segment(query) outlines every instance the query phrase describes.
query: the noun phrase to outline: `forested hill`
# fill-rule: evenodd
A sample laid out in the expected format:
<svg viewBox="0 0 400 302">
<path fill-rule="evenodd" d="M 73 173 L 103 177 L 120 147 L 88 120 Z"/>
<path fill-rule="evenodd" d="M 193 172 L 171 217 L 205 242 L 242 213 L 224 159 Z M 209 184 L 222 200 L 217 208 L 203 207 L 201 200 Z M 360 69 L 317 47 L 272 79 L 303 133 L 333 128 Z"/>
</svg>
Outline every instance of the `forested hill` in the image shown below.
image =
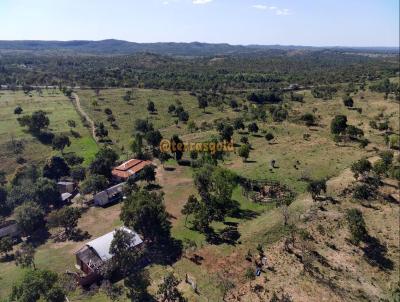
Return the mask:
<svg viewBox="0 0 400 302">
<path fill-rule="evenodd" d="M 96 41 L 77 40 L 73 41 L 34 41 L 30 40 L 10 41 L 0 41 L 0 50 L 7 51 L 33 51 L 37 52 L 50 51 L 58 51 L 78 53 L 103 54 L 108 54 L 112 55 L 121 54 L 131 54 L 145 52 L 157 54 L 176 56 L 208 56 L 247 53 L 254 53 L 268 51 L 272 49 L 289 50 L 320 50 L 322 48 L 302 46 L 261 45 L 250 45 L 246 46 L 238 45 L 232 45 L 224 43 L 215 44 L 195 42 L 189 43 L 138 43 L 112 39 Z M 335 50 L 340 50 L 350 52 L 397 53 L 399 48 L 387 48 L 383 47 L 371 48 L 342 48 L 336 47 Z"/>
</svg>

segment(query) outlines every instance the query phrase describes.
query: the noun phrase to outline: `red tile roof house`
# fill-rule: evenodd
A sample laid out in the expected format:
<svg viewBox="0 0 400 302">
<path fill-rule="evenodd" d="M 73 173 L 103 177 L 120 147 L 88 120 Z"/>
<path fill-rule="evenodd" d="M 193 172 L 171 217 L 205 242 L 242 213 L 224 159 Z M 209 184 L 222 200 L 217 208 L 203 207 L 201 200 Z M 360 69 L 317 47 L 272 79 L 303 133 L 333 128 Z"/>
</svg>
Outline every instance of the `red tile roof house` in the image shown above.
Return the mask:
<svg viewBox="0 0 400 302">
<path fill-rule="evenodd" d="M 139 172 L 147 165 L 153 165 L 152 161 L 136 159 L 131 159 L 114 168 L 112 171 L 112 175 L 114 180 L 117 181 L 125 181 L 129 178 L 134 177 L 132 178 L 136 178 Z"/>
<path fill-rule="evenodd" d="M 100 272 L 101 266 L 111 259 L 113 258 L 109 251 L 116 230 L 113 231 L 86 243 L 84 246 L 75 253 L 76 259 L 76 267 L 83 273 L 79 274 L 75 274 L 80 285 L 85 286 L 90 285 L 95 282 L 101 278 Z M 118 228 L 121 229 L 132 234 L 131 248 L 140 248 L 144 242 L 137 233 L 130 229 L 125 227 Z"/>
</svg>

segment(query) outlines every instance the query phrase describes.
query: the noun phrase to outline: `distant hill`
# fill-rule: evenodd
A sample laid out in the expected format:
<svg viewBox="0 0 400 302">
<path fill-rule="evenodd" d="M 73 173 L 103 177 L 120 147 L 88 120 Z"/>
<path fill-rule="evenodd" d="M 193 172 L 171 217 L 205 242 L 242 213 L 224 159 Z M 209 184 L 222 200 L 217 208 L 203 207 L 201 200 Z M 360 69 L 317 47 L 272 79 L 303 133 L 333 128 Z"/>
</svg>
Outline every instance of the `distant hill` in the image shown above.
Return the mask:
<svg viewBox="0 0 400 302">
<path fill-rule="evenodd" d="M 207 56 L 254 53 L 261 52 L 273 49 L 286 50 L 320 50 L 324 48 L 301 46 L 262 45 L 250 45 L 246 46 L 240 45 L 232 45 L 224 43 L 216 44 L 195 42 L 189 43 L 176 43 L 172 42 L 164 43 L 138 43 L 112 39 L 97 41 L 80 40 L 68 41 L 37 41 L 32 40 L 0 41 L 0 50 L 7 51 L 34 51 L 32 52 L 55 51 L 96 54 L 122 55 L 146 52 L 165 55 L 176 56 Z M 382 47 L 372 48 L 352 48 L 334 47 L 335 50 L 350 52 L 385 53 L 398 53 L 398 48 L 388 48 Z"/>
</svg>

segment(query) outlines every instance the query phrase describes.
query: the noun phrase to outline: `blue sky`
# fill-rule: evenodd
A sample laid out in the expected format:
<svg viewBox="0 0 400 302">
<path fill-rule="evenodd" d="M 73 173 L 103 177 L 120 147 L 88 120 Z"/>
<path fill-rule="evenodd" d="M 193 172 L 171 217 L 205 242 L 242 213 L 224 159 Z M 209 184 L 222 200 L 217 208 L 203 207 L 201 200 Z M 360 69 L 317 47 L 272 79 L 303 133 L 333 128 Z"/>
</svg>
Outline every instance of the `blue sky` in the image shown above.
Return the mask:
<svg viewBox="0 0 400 302">
<path fill-rule="evenodd" d="M 81 39 L 96 40 L 112 38 L 138 42 L 188 42 L 195 41 L 216 43 L 223 42 L 234 44 L 272 44 L 295 45 L 332 46 L 399 46 L 399 0 L 0 0 L 0 40 L 18 40 L 22 39 L 41 40 L 74 40 Z"/>
</svg>

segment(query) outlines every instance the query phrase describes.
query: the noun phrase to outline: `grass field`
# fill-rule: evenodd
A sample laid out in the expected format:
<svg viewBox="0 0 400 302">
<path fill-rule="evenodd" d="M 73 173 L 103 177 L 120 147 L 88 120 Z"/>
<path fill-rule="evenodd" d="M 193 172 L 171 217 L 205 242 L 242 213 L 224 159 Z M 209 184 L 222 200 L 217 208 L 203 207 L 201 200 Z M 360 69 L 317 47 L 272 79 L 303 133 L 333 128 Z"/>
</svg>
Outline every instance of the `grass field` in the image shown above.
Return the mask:
<svg viewBox="0 0 400 302">
<path fill-rule="evenodd" d="M 86 163 L 90 162 L 98 148 L 95 142 L 91 136 L 89 130 L 82 125 L 80 118 L 69 99 L 62 94 L 57 90 L 44 90 L 42 95 L 32 91 L 31 96 L 27 95 L 20 91 L 0 91 L 0 170 L 4 170 L 8 174 L 12 174 L 17 166 L 16 159 L 20 155 L 29 163 L 34 163 L 41 164 L 50 156 L 59 152 L 52 150 L 51 146 L 42 144 L 22 127 L 19 124 L 17 120 L 18 115 L 14 115 L 14 108 L 20 105 L 23 109 L 21 116 L 25 114 L 30 114 L 35 111 L 42 110 L 46 112 L 50 121 L 49 129 L 54 133 L 64 133 L 69 134 L 70 129 L 67 124 L 67 120 L 74 120 L 77 126 L 72 129 L 80 134 L 80 138 L 74 138 L 70 134 L 71 146 L 66 148 L 64 152 L 73 152 L 85 158 Z M 12 140 L 18 141 L 22 141 L 24 148 L 21 154 L 14 154 L 10 149 L 9 145 Z"/>
<path fill-rule="evenodd" d="M 249 161 L 245 162 L 234 153 L 228 155 L 223 165 L 241 175 L 257 179 L 270 179 L 282 182 L 298 193 L 297 200 L 289 207 L 294 223 L 313 204 L 305 192 L 306 182 L 300 178 L 331 178 L 338 175 L 357 159 L 374 154 L 373 147 L 382 148 L 383 140 L 381 133 L 369 128 L 369 121 L 380 112 L 389 119 L 392 128 L 398 132 L 398 103 L 391 100 L 383 100 L 383 95 L 365 92 L 354 97 L 356 107 L 362 107 L 362 113 L 345 108 L 340 97 L 333 100 L 325 101 L 313 99 L 308 91 L 304 91 L 305 103 L 289 103 L 289 114 L 291 119 L 282 123 L 275 123 L 269 119 L 265 122 L 258 122 L 260 128 L 259 136 L 247 134 L 252 146 Z M 255 204 L 243 197 L 239 188 L 235 189 L 233 198 L 239 202 L 242 209 L 250 210 L 257 213 L 253 219 L 228 219 L 233 222 L 238 222 L 241 235 L 241 243 L 235 246 L 224 244 L 215 246 L 206 244 L 204 236 L 186 227 L 185 218 L 180 212 L 189 195 L 196 193 L 192 180 L 192 168 L 179 166 L 173 160 L 165 164 L 175 169 L 158 168 L 157 179 L 165 194 L 165 204 L 172 217 L 172 235 L 179 240 L 189 239 L 194 240 L 198 246 L 196 253 L 204 258 L 202 265 L 197 265 L 187 259 L 183 258 L 170 267 L 155 265 L 149 267 L 152 280 L 151 292 L 155 292 L 157 284 L 168 270 L 173 270 L 182 280 L 187 272 L 196 279 L 200 295 L 195 295 L 191 289 L 185 286 L 181 288 L 192 301 L 222 301 L 222 294 L 218 284 L 218 274 L 230 269 L 235 282 L 239 280 L 246 265 L 243 259 L 249 249 L 254 250 L 258 243 L 267 248 L 285 235 L 280 210 L 271 205 Z M 166 110 L 178 98 L 198 126 L 204 121 L 210 123 L 216 119 L 239 116 L 226 106 L 223 112 L 214 107 L 208 107 L 205 114 L 198 108 L 197 100 L 188 93 L 138 89 L 134 94 L 134 100 L 129 104 L 123 100 L 124 89 L 101 90 L 98 97 L 90 90 L 77 91 L 84 109 L 94 121 L 103 121 L 109 130 L 109 136 L 119 149 L 123 159 L 128 156 L 128 149 L 135 119 L 148 117 L 166 138 L 178 133 L 184 141 L 202 141 L 209 138 L 215 131 L 198 131 L 190 133 L 185 124 L 175 125 L 174 119 Z M 4 92 L 0 99 L 3 116 L 12 126 L 0 119 L 0 141 L 4 145 L 9 139 L 9 131 L 15 131 L 15 137 L 32 141 L 24 152 L 26 159 L 39 161 L 54 153 L 49 146 L 42 146 L 20 128 L 13 113 L 14 106 L 20 104 L 26 113 L 41 108 L 49 113 L 52 131 L 63 131 L 68 119 L 76 119 L 82 138 L 72 141 L 72 147 L 65 151 L 75 151 L 89 160 L 97 148 L 87 129 L 82 126 L 72 104 L 63 96 L 46 93 L 41 97 L 35 95 L 31 98 L 19 93 Z M 36 263 L 38 267 L 49 268 L 62 272 L 73 267 L 74 258 L 73 254 L 84 242 L 53 243 L 49 241 L 37 249 Z M 119 218 L 120 204 L 106 208 L 90 208 L 80 220 L 79 227 L 84 231 L 88 231 L 94 238 L 111 230 L 120 223 Z M 350 123 L 362 128 L 372 144 L 363 150 L 355 143 L 335 144 L 330 134 L 330 120 L 337 114 L 346 114 Z M 1 276 L 8 276 L 0 281 L 0 299 L 7 295 L 12 283 L 22 275 L 22 270 L 12 263 L 0 263 Z M 314 111 L 318 118 L 318 125 L 310 128 L 294 121 L 295 116 Z M 90 298 L 77 294 L 73 296 L 73 301 L 108 301 L 102 292 Z M 106 120 L 105 108 L 111 108 L 120 129 L 113 129 Z M 148 99 L 154 101 L 159 114 L 149 115 L 146 109 Z M 264 139 L 265 132 L 272 132 L 275 138 L 271 144 Z M 270 170 L 271 159 L 276 160 L 278 168 Z M 242 135 L 235 133 L 234 141 L 239 142 Z M 302 138 L 305 133 L 311 134 L 309 141 Z M 40 156 L 32 151 L 42 149 Z M 92 101 L 97 101 L 98 105 L 94 106 Z M 8 131 L 3 130 L 3 122 Z"/>
</svg>

